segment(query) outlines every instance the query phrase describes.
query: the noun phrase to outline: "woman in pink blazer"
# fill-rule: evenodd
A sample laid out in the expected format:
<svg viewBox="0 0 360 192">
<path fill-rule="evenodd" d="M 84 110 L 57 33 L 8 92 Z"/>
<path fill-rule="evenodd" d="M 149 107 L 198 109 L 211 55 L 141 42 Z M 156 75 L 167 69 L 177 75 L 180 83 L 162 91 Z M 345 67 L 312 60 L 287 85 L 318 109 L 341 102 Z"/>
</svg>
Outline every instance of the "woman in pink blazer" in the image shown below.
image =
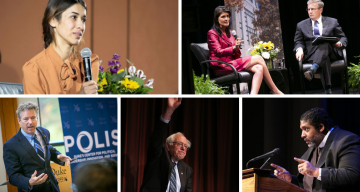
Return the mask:
<svg viewBox="0 0 360 192">
<path fill-rule="evenodd" d="M 209 51 L 209 60 L 218 60 L 230 63 L 239 71 L 249 71 L 254 73 L 252 84 L 252 88 L 250 94 L 257 94 L 263 79 L 264 79 L 273 94 L 283 94 L 276 86 L 273 81 L 268 70 L 265 62 L 263 58 L 259 55 L 240 58 L 241 54 L 239 47 L 242 42 L 240 38 L 235 40 L 234 36 L 230 32 L 229 27 L 231 12 L 224 6 L 219 6 L 215 9 L 214 16 L 214 24 L 211 30 L 209 30 L 207 36 L 207 40 Z M 216 76 L 220 76 L 232 73 L 232 69 L 228 66 L 222 63 L 212 62 L 211 66 Z"/>
</svg>

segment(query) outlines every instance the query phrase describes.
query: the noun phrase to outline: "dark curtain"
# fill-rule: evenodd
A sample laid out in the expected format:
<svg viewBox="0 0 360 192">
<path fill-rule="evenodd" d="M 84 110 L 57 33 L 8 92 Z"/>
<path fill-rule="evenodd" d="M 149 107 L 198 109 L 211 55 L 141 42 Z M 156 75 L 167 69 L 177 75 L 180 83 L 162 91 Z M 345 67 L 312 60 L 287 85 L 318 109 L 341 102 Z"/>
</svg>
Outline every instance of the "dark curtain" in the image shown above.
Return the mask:
<svg viewBox="0 0 360 192">
<path fill-rule="evenodd" d="M 294 76 L 293 86 L 290 88 L 294 91 L 301 91 L 298 64 L 295 57 L 295 53 L 292 51 L 294 47 L 294 37 L 297 23 L 305 19 L 309 18 L 307 11 L 306 13 L 307 4 L 307 0 L 301 0 L 297 1 L 291 0 L 279 0 L 279 4 L 283 43 L 286 67 L 291 69 Z M 346 49 L 347 50 L 348 66 L 350 62 L 357 64 L 359 62 L 359 58 L 354 58 L 354 56 L 360 55 L 360 46 L 359 48 L 360 40 L 359 34 L 360 26 L 360 19 L 356 19 L 360 17 L 360 0 L 348 0 L 344 1 L 334 0 L 322 0 L 324 3 L 324 7 L 322 15 L 325 16 L 336 18 L 338 21 L 348 39 L 348 45 Z M 322 87 L 320 79 L 315 79 L 315 81 L 305 81 L 305 85 L 307 89 L 321 89 Z M 332 77 L 332 82 L 333 86 L 340 86 L 340 75 L 336 75 Z"/>
<path fill-rule="evenodd" d="M 312 108 L 319 107 L 326 109 L 329 114 L 333 119 L 335 124 L 339 126 L 340 128 L 354 133 L 360 136 L 360 123 L 359 119 L 360 115 L 360 99 L 346 98 L 282 98 L 265 98 L 267 99 L 260 98 L 254 99 L 248 98 L 244 98 L 242 102 L 243 116 L 243 135 L 243 158 L 242 163 L 243 169 L 246 169 L 246 162 L 251 159 L 271 151 L 276 148 L 281 148 L 281 153 L 274 156 L 263 169 L 272 169 L 269 163 L 275 163 L 287 169 L 290 173 L 294 175 L 298 174 L 297 167 L 298 163 L 292 159 L 296 157 L 300 158 L 308 148 L 305 142 L 301 137 L 300 121 L 300 117 L 303 113 Z M 265 161 L 265 159 L 249 163 L 250 168 L 254 167 L 259 168 Z"/>
<path fill-rule="evenodd" d="M 183 98 L 182 103 L 172 116 L 166 137 L 176 132 L 182 132 L 191 141 L 192 146 L 184 160 L 187 164 L 193 168 L 193 187 L 194 191 L 205 191 L 209 192 L 222 191 L 239 191 L 239 98 L 228 98 L 224 99 L 216 98 Z M 153 98 L 122 98 L 121 101 L 121 168 L 121 186 L 123 192 L 138 192 L 141 186 L 143 177 L 143 173 L 146 161 L 146 154 L 149 142 L 149 138 L 161 114 L 165 111 L 167 104 L 167 99 Z"/>
</svg>

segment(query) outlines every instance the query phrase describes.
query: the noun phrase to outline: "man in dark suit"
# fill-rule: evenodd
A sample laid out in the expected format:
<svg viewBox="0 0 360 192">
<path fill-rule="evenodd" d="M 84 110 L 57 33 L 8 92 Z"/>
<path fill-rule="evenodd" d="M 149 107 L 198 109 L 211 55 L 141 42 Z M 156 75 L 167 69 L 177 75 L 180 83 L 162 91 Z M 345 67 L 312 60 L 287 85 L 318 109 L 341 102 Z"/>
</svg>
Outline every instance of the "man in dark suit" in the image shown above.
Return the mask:
<svg viewBox="0 0 360 192">
<path fill-rule="evenodd" d="M 172 114 L 177 107 L 181 104 L 181 99 L 170 99 L 169 97 L 166 112 L 162 115 L 158 125 L 153 132 L 150 138 L 150 143 L 147 156 L 147 161 L 144 172 L 143 181 L 140 191 L 143 192 L 192 192 L 192 168 L 182 161 L 185 157 L 188 149 L 190 148 L 191 144 L 182 133 L 177 133 L 173 134 L 166 139 L 166 144 L 164 144 L 166 131 Z"/>
<path fill-rule="evenodd" d="M 21 127 L 18 133 L 5 143 L 3 147 L 3 155 L 6 171 L 9 177 L 9 183 L 17 187 L 19 192 L 23 191 L 28 192 L 59 192 L 59 186 L 50 166 L 50 160 L 58 164 L 64 165 L 66 163 L 68 167 L 71 161 L 70 157 L 63 155 L 50 145 L 49 146 L 50 134 L 47 129 L 41 127 L 37 127 L 38 115 L 38 106 L 30 101 L 19 105 L 17 110 L 18 122 Z"/>
<path fill-rule="evenodd" d="M 286 169 L 274 164 L 270 165 L 275 168 L 274 173 L 276 176 L 301 187 L 311 192 L 344 192 L 342 191 L 351 192 L 360 191 L 360 137 L 350 132 L 341 129 L 334 125 L 333 121 L 326 112 L 326 111 L 320 108 L 314 108 L 304 113 L 300 119 L 300 127 L 302 131 L 301 137 L 305 140 L 309 148 L 300 159 L 298 158 L 293 159 L 299 163 L 298 168 L 299 173 L 297 176 L 291 175 Z"/>
<path fill-rule="evenodd" d="M 306 79 L 311 80 L 319 67 L 323 71 L 320 74 L 321 80 L 326 94 L 331 94 L 331 61 L 337 60 L 343 56 L 342 52 L 340 48 L 347 46 L 347 39 L 341 27 L 336 19 L 328 17 L 323 17 L 321 14 L 323 10 L 324 4 L 321 0 L 309 0 L 307 10 L 310 18 L 302 21 L 297 24 L 297 26 L 294 40 L 295 46 L 294 50 L 296 53 L 296 58 L 300 61 L 302 57 L 306 61 L 313 63 L 312 67 L 304 73 Z M 319 36 L 334 37 L 338 37 L 340 40 L 336 44 L 332 45 L 325 43 L 317 45 L 312 45 L 312 41 Z"/>
</svg>

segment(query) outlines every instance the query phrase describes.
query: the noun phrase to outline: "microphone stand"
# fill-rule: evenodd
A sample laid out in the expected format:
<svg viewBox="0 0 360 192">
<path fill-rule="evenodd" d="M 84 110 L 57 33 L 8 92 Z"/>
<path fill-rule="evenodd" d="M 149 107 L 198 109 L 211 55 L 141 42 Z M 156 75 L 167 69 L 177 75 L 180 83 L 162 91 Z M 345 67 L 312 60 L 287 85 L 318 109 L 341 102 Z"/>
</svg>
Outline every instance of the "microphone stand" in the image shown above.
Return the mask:
<svg viewBox="0 0 360 192">
<path fill-rule="evenodd" d="M 261 169 L 265 166 L 270 159 L 272 157 L 269 157 L 266 161 L 260 168 Z"/>
</svg>

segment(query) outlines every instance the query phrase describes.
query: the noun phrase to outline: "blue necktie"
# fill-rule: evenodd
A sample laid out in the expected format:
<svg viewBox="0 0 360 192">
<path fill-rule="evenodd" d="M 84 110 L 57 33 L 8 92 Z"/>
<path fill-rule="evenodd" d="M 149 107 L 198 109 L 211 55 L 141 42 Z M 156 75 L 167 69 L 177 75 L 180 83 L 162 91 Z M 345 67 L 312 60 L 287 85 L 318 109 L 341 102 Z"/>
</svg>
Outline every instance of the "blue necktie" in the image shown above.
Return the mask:
<svg viewBox="0 0 360 192">
<path fill-rule="evenodd" d="M 174 163 L 174 166 L 171 173 L 170 182 L 170 192 L 174 192 L 178 191 L 175 189 L 177 189 L 176 180 L 176 174 L 175 169 L 176 163 Z"/>
<path fill-rule="evenodd" d="M 315 38 L 319 37 L 320 35 L 318 24 L 318 21 L 315 21 L 314 24 L 314 34 Z"/>
<path fill-rule="evenodd" d="M 44 151 L 42 147 L 41 146 L 41 145 L 36 136 L 36 134 L 34 134 L 33 140 L 34 138 L 35 148 L 37 153 L 39 157 L 43 162 L 44 164 L 45 162 Z"/>
</svg>

